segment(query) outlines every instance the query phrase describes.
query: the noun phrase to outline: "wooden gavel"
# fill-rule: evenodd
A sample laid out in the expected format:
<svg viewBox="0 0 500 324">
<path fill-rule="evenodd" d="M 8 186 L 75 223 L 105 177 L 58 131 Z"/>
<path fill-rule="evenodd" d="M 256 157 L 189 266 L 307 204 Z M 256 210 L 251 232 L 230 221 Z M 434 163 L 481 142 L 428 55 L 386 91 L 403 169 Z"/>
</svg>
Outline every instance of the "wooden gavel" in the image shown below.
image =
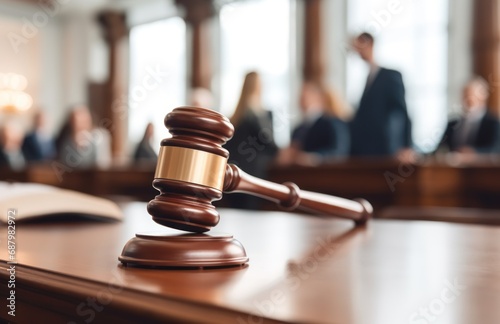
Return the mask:
<svg viewBox="0 0 500 324">
<path fill-rule="evenodd" d="M 234 127 L 226 117 L 212 110 L 192 107 L 181 107 L 175 109 L 165 117 L 165 125 L 173 137 L 162 140 L 153 186 L 160 191 L 159 195 L 149 202 L 147 208 L 154 221 L 162 225 L 181 230 L 200 233 L 208 231 L 219 223 L 219 215 L 211 201 L 222 199 L 222 192 L 228 193 L 241 192 L 261 197 L 275 202 L 287 210 L 298 209 L 318 214 L 336 216 L 354 220 L 357 226 L 364 224 L 372 216 L 372 207 L 368 201 L 362 199 L 352 200 L 300 190 L 294 183 L 277 184 L 251 176 L 241 170 L 237 166 L 227 163 L 229 152 L 223 146 L 233 135 Z"/>
</svg>

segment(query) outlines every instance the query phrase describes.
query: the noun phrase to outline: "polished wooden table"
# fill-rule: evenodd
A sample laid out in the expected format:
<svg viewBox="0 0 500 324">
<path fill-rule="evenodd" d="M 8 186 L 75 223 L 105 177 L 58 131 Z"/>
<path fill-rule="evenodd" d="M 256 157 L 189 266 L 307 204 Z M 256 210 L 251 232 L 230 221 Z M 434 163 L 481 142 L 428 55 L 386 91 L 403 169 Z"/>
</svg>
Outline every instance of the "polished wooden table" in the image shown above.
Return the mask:
<svg viewBox="0 0 500 324">
<path fill-rule="evenodd" d="M 1 319 L 21 323 L 153 323 L 157 322 L 256 323 L 455 323 L 500 323 L 500 227 L 438 222 L 387 220 L 374 220 L 365 228 L 354 228 L 350 220 L 326 219 L 279 212 L 245 212 L 221 209 L 222 220 L 216 231 L 232 233 L 245 246 L 250 262 L 248 266 L 228 269 L 200 270 L 165 270 L 122 267 L 117 260 L 123 246 L 137 231 L 162 230 L 146 212 L 144 203 L 123 204 L 126 220 L 120 223 L 50 221 L 38 224 L 16 223 L 17 260 L 16 271 L 16 318 L 8 316 L 6 307 L 2 304 Z M 0 270 L 1 300 L 6 304 L 8 274 L 6 239 L 6 229 L 4 225 L 1 230 Z"/>
</svg>

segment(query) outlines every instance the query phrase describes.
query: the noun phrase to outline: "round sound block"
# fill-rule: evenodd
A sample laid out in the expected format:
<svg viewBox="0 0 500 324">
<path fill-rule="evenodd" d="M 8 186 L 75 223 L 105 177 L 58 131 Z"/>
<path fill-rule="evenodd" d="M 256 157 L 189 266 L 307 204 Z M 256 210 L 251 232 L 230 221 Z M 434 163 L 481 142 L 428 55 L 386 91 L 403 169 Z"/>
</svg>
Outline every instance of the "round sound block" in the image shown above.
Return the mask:
<svg viewBox="0 0 500 324">
<path fill-rule="evenodd" d="M 198 234 L 192 233 L 175 235 L 158 233 L 138 233 L 135 237 L 128 241 L 123 250 L 119 260 L 125 265 L 148 267 L 195 268 L 241 266 L 248 262 L 248 258 L 244 249 L 240 242 L 234 239 L 232 235 L 224 234 Z"/>
</svg>

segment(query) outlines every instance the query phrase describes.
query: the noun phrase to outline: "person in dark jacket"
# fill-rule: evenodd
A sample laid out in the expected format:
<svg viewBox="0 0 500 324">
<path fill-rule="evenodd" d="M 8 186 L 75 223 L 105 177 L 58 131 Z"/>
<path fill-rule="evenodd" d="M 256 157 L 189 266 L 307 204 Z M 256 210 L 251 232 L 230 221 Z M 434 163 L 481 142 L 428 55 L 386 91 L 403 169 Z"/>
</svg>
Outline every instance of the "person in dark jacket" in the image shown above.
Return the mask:
<svg viewBox="0 0 500 324">
<path fill-rule="evenodd" d="M 450 152 L 455 152 L 475 154 L 488 153 L 499 153 L 500 131 L 500 127 L 499 120 L 488 111 L 487 102 L 489 94 L 489 88 L 487 83 L 483 78 L 475 77 L 467 83 L 463 90 L 463 116 L 457 119 L 453 119 L 449 121 L 439 146 L 437 150 L 446 150 Z"/>
<path fill-rule="evenodd" d="M 55 158 L 55 145 L 53 140 L 51 136 L 47 133 L 46 126 L 46 120 L 43 111 L 38 111 L 34 117 L 34 121 L 33 130 L 25 136 L 22 146 L 22 149 L 27 162 L 37 162 L 46 161 Z"/>
<path fill-rule="evenodd" d="M 412 145 L 411 130 L 411 122 L 408 115 L 405 97 L 405 89 L 401 73 L 397 71 L 378 66 L 374 59 L 374 36 L 364 32 L 353 41 L 353 48 L 368 65 L 370 69 L 365 88 L 360 101 L 358 109 L 351 123 L 351 155 L 356 156 L 406 156 L 410 154 Z"/>
<path fill-rule="evenodd" d="M 282 150 L 277 162 L 282 165 L 294 164 L 305 165 L 316 165 L 333 158 L 344 157 L 348 155 L 350 146 L 349 131 L 346 123 L 336 116 L 332 115 L 332 108 L 327 109 L 327 95 L 322 86 L 312 82 L 305 82 L 302 87 L 300 99 L 300 106 L 302 110 L 303 120 L 294 130 L 292 134 L 292 141 L 290 147 Z"/>
<path fill-rule="evenodd" d="M 135 150 L 134 155 L 134 161 L 136 162 L 157 163 L 157 154 L 152 145 L 152 141 L 154 136 L 154 126 L 152 123 L 148 123 L 145 130 L 142 140 L 138 144 Z"/>
<path fill-rule="evenodd" d="M 0 129 L 0 168 L 7 168 L 15 171 L 19 171 L 25 169 L 26 161 L 24 155 L 21 148 L 24 134 L 19 126 L 15 123 L 11 121 L 7 121 Z"/>
<path fill-rule="evenodd" d="M 73 106 L 56 139 L 57 158 L 61 164 L 72 169 L 85 169 L 94 167 L 98 165 L 98 145 L 100 141 L 96 140 L 93 134 L 94 128 L 91 114 L 87 106 L 83 104 Z"/>
<path fill-rule="evenodd" d="M 254 176 L 265 179 L 267 176 L 267 169 L 270 163 L 274 158 L 278 150 L 274 140 L 272 120 L 272 116 L 271 112 L 264 109 L 261 100 L 261 80 L 258 72 L 250 72 L 245 77 L 240 97 L 235 110 L 230 120 L 234 127 L 235 131 L 232 139 L 225 144 L 225 148 L 230 152 L 229 162 L 237 165 L 244 171 Z M 236 194 L 231 194 L 225 198 L 231 207 L 249 209 L 258 209 L 261 201 L 257 198 L 246 195 Z"/>
</svg>

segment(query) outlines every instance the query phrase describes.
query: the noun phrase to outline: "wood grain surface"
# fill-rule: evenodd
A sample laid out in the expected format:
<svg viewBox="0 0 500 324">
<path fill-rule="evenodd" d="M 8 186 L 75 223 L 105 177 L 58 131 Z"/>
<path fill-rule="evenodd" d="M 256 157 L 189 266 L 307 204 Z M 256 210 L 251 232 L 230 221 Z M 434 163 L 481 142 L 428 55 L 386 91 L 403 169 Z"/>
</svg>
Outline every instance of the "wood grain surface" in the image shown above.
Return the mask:
<svg viewBox="0 0 500 324">
<path fill-rule="evenodd" d="M 221 221 L 216 231 L 230 233 L 243 244 L 250 259 L 248 267 L 210 270 L 171 270 L 123 268 L 117 260 L 125 243 L 139 231 L 175 231 L 155 224 L 147 213 L 145 203 L 129 203 L 123 205 L 126 220 L 121 223 L 71 222 L 20 223 L 16 224 L 17 259 L 16 272 L 16 323 L 39 322 L 40 317 L 53 323 L 167 322 L 254 323 L 280 322 L 299 323 L 500 323 L 500 227 L 425 221 L 373 220 L 365 227 L 354 227 L 352 221 L 274 212 L 246 212 L 221 209 Z M 7 297 L 8 264 L 0 261 L 1 297 L 5 301 Z M 6 226 L 0 229 L 0 260 L 7 260 Z M 0 318 L 11 320 L 3 305 Z"/>
</svg>

